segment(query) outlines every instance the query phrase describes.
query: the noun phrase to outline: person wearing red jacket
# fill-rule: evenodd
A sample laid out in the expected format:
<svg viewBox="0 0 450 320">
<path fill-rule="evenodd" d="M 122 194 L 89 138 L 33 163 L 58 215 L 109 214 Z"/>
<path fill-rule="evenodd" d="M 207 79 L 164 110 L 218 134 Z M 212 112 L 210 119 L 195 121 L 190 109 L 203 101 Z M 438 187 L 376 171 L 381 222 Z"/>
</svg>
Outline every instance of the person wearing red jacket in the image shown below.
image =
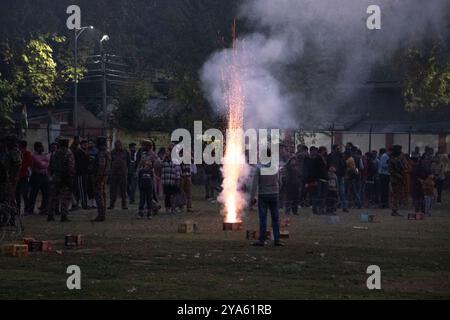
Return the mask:
<svg viewBox="0 0 450 320">
<path fill-rule="evenodd" d="M 29 184 L 30 172 L 32 164 L 32 156 L 31 152 L 27 148 L 27 143 L 24 139 L 19 142 L 19 149 L 21 154 L 22 162 L 17 178 L 18 180 L 16 188 L 16 201 L 17 207 L 20 213 L 21 205 L 22 198 L 24 202 L 24 212 L 28 212 L 29 200 Z"/>
</svg>

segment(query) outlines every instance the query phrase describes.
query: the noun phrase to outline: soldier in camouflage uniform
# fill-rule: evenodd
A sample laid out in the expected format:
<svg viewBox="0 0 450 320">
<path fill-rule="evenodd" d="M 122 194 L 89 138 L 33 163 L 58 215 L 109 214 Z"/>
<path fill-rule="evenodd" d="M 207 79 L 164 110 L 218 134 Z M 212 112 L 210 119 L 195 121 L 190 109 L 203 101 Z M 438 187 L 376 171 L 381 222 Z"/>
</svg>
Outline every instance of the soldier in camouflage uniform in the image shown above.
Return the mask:
<svg viewBox="0 0 450 320">
<path fill-rule="evenodd" d="M 17 143 L 17 138 L 14 136 L 7 136 L 5 139 L 5 146 L 3 158 L 2 163 L 3 161 L 5 179 L 2 183 L 4 186 L 4 192 L 2 189 L 2 200 L 9 204 L 11 206 L 16 207 L 15 198 L 15 192 L 17 184 L 19 171 L 22 163 L 21 156 Z"/>
<path fill-rule="evenodd" d="M 114 209 L 118 191 L 120 195 L 122 202 L 122 209 L 127 211 L 127 179 L 128 175 L 129 155 L 128 151 L 123 147 L 121 141 L 117 140 L 114 145 L 114 148 L 111 153 L 111 165 L 110 188 L 110 207 L 107 209 Z"/>
<path fill-rule="evenodd" d="M 51 204 L 48 216 L 47 221 L 54 221 L 54 214 L 57 209 L 58 204 L 61 202 L 61 222 L 71 221 L 68 218 L 68 211 L 72 198 L 73 182 L 75 175 L 75 162 L 73 153 L 69 148 L 69 139 L 59 138 L 59 148 L 52 157 L 49 166 L 49 170 L 54 186 Z"/>
<path fill-rule="evenodd" d="M 98 215 L 92 222 L 101 222 L 105 221 L 106 209 L 106 184 L 109 172 L 111 160 L 109 152 L 107 150 L 107 140 L 103 137 L 99 137 L 97 140 L 97 146 L 98 152 L 95 159 L 94 170 L 95 174 L 94 179 L 94 190 L 96 202 L 97 203 Z"/>
</svg>

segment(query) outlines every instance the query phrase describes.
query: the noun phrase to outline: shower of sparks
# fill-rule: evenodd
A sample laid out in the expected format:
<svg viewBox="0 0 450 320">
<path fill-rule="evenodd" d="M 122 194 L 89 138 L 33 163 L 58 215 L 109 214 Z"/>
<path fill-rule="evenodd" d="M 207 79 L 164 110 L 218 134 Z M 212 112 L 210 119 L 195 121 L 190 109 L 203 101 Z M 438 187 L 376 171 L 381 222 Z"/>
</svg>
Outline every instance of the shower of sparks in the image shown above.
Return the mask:
<svg viewBox="0 0 450 320">
<path fill-rule="evenodd" d="M 227 115 L 227 137 L 222 169 L 223 175 L 222 191 L 218 199 L 224 204 L 225 222 L 232 223 L 241 222 L 240 216 L 245 206 L 246 202 L 245 196 L 241 189 L 241 180 L 244 174 L 246 165 L 245 160 L 243 140 L 244 114 L 245 98 L 243 90 L 243 86 L 242 76 L 244 69 L 240 62 L 239 57 L 238 42 L 236 38 L 236 25 L 234 22 L 232 31 L 233 39 L 233 47 L 230 54 L 229 61 L 222 75 L 224 87 L 224 100 L 226 105 Z"/>
</svg>

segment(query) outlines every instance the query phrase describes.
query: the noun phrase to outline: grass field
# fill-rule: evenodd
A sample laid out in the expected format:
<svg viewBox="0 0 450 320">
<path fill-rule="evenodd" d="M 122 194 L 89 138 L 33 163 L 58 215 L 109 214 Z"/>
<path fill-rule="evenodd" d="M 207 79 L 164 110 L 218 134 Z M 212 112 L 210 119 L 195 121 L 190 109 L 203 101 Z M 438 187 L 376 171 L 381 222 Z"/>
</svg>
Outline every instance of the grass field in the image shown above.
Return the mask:
<svg viewBox="0 0 450 320">
<path fill-rule="evenodd" d="M 299 216 L 291 217 L 290 239 L 285 240 L 286 247 L 252 247 L 251 242 L 245 239 L 245 230 L 257 228 L 257 212 L 249 212 L 244 220 L 244 231 L 224 232 L 218 206 L 201 200 L 202 192 L 196 189 L 194 205 L 195 212 L 172 215 L 159 214 L 152 220 L 139 220 L 135 219 L 136 207 L 131 206 L 129 211 L 116 210 L 109 212 L 106 223 L 92 224 L 89 220 L 95 216 L 95 211 L 77 211 L 71 215 L 72 223 L 46 222 L 43 216 L 25 217 L 26 234 L 41 239 L 52 240 L 57 251 L 31 253 L 27 258 L 0 257 L 0 299 L 260 299 L 437 299 L 450 298 L 450 203 L 436 207 L 431 218 L 421 221 L 409 221 L 405 218 L 391 217 L 388 210 L 355 210 L 347 214 L 340 214 L 341 224 L 331 225 L 325 216 L 313 216 L 310 209 L 302 209 Z M 66 268 L 71 264 L 79 265 L 82 273 L 82 290 L 68 290 L 66 286 Z M 373 263 L 381 268 L 382 290 L 367 290 L 366 285 L 366 268 Z M 81 249 L 64 249 L 64 234 L 82 233 L 87 241 Z M 200 229 L 196 234 L 177 234 L 178 224 L 188 219 L 196 221 Z M 377 213 L 381 223 L 362 224 L 358 221 L 360 212 Z M 354 226 L 363 226 L 369 229 L 355 229 Z"/>
</svg>

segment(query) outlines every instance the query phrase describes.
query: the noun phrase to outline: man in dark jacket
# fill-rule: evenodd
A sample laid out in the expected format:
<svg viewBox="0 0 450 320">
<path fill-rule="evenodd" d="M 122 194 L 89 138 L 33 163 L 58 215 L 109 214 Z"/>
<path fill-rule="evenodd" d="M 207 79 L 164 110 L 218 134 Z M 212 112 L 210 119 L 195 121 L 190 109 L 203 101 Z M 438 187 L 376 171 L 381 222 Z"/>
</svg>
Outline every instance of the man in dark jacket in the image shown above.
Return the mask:
<svg viewBox="0 0 450 320">
<path fill-rule="evenodd" d="M 124 210 L 128 209 L 127 206 L 127 181 L 129 162 L 130 158 L 127 150 L 123 148 L 121 141 L 117 140 L 115 143 L 115 146 L 111 153 L 111 169 L 110 192 L 110 207 L 107 209 L 114 209 L 115 202 L 117 197 L 118 190 L 122 200 L 122 209 Z"/>
<path fill-rule="evenodd" d="M 128 172 L 127 191 L 130 203 L 132 205 L 135 201 L 135 195 L 137 186 L 138 178 L 137 164 L 138 166 L 136 145 L 135 143 L 131 143 L 130 145 L 129 143 L 129 151 Z"/>
<path fill-rule="evenodd" d="M 69 140 L 64 138 L 60 138 L 58 150 L 55 153 L 51 158 L 49 167 L 49 171 L 54 184 L 51 207 L 48 213 L 47 221 L 54 221 L 54 216 L 58 206 L 61 202 L 61 222 L 71 221 L 68 218 L 68 209 L 72 199 L 73 183 L 75 175 L 75 161 L 71 150 L 68 148 L 69 144 Z"/>
<path fill-rule="evenodd" d="M 75 198 L 78 203 L 81 203 L 83 209 L 87 209 L 87 198 L 88 176 L 89 161 L 88 146 L 88 141 L 84 140 L 80 142 L 80 148 L 76 148 L 74 156 L 75 158 L 76 180 Z"/>
<path fill-rule="evenodd" d="M 345 178 L 346 174 L 346 164 L 343 153 L 342 153 L 340 145 L 336 144 L 332 146 L 332 151 L 329 155 L 327 159 L 327 164 L 329 168 L 333 166 L 336 170 L 335 174 L 336 174 L 337 178 L 337 189 L 339 196 L 339 200 L 342 206 L 343 212 L 348 212 L 348 206 L 346 194 Z"/>
<path fill-rule="evenodd" d="M 402 151 L 402 147 L 398 145 L 392 146 L 392 153 L 388 163 L 390 176 L 390 181 L 392 189 L 392 216 L 402 216 L 398 211 L 402 200 L 404 189 L 404 182 L 403 177 L 404 167 L 403 162 L 401 159 Z"/>
<path fill-rule="evenodd" d="M 318 150 L 318 155 L 314 158 L 311 173 L 311 181 L 314 181 L 316 188 L 313 197 L 312 209 L 314 214 L 325 214 L 325 202 L 327 193 L 328 181 L 328 171 L 326 159 L 327 159 L 327 151 L 326 147 L 322 146 Z"/>
<path fill-rule="evenodd" d="M 96 155 L 94 167 L 95 176 L 94 187 L 94 191 L 97 205 L 98 215 L 92 222 L 101 222 L 105 221 L 106 213 L 106 184 L 108 177 L 110 168 L 111 158 L 109 153 L 107 150 L 107 139 L 104 137 L 98 137 L 97 140 L 97 147 L 98 151 Z"/>
</svg>

